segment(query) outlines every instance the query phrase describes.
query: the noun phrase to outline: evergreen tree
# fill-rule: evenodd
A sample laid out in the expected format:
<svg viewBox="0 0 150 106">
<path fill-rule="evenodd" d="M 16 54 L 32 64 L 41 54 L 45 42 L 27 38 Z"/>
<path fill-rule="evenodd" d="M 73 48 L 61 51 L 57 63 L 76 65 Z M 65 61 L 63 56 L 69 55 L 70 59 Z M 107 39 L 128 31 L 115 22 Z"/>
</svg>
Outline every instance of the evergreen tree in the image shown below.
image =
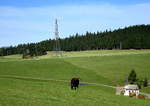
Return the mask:
<svg viewBox="0 0 150 106">
<path fill-rule="evenodd" d="M 0 48 L 0 56 L 3 56 L 3 48 Z"/>
<path fill-rule="evenodd" d="M 147 78 L 145 78 L 143 84 L 144 87 L 148 87 L 148 82 Z"/>
<path fill-rule="evenodd" d="M 135 73 L 134 69 L 132 69 L 128 77 L 128 80 L 130 84 L 133 84 L 137 81 L 136 76 L 136 71 Z"/>
</svg>

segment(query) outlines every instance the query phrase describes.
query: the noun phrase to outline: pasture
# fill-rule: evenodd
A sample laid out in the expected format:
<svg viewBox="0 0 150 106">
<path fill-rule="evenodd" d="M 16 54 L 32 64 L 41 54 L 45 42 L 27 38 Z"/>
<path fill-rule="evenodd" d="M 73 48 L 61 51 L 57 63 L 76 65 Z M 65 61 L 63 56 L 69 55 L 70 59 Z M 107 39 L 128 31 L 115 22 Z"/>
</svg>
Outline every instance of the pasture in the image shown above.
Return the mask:
<svg viewBox="0 0 150 106">
<path fill-rule="evenodd" d="M 90 105 L 97 106 L 101 105 L 108 106 L 128 106 L 132 105 L 141 106 L 141 105 L 146 106 L 150 105 L 150 100 L 143 100 L 121 96 L 115 96 L 115 89 L 107 87 L 94 85 L 83 85 L 78 87 L 80 88 L 76 91 L 70 89 L 69 81 L 73 77 L 80 77 L 82 82 L 105 84 L 114 86 L 119 85 L 123 85 L 125 82 L 125 80 L 131 70 L 131 69 L 135 69 L 138 78 L 143 80 L 146 76 L 150 81 L 150 50 L 103 50 L 101 51 L 95 51 L 73 52 L 64 52 L 64 57 L 53 57 L 53 53 L 49 51 L 48 55 L 37 57 L 31 60 L 25 60 L 21 59 L 21 55 L 5 56 L 0 58 L 0 106 L 29 106 L 27 105 L 36 106 L 44 106 L 48 105 L 57 106 L 68 106 L 72 105 L 83 106 L 87 105 L 88 106 L 92 106 Z M 28 78 L 15 78 L 1 77 L 5 75 L 24 77 Z M 143 91 L 150 91 L 145 88 Z M 43 80 L 45 79 L 55 79 L 53 80 Z"/>
</svg>

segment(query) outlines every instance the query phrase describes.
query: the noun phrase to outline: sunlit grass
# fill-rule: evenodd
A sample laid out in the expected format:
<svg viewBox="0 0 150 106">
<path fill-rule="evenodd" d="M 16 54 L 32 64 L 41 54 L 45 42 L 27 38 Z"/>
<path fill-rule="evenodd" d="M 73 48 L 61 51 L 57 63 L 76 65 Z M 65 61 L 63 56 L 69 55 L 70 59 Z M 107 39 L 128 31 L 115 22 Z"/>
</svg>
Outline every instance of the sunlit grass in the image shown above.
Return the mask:
<svg viewBox="0 0 150 106">
<path fill-rule="evenodd" d="M 110 88 L 100 86 L 88 85 L 80 86 L 79 90 L 74 91 L 70 89 L 70 87 L 68 83 L 56 82 L 49 82 L 31 81 L 12 79 L 6 79 L 0 78 L 1 87 L 0 90 L 0 96 L 1 94 L 0 101 L 0 105 L 15 106 L 24 106 L 28 105 L 37 106 L 50 106 L 48 105 L 57 106 L 69 106 L 73 105 L 78 106 L 97 106 L 101 105 L 112 106 L 131 106 L 135 105 L 138 106 L 149 106 L 150 102 L 149 100 L 140 100 L 138 99 L 113 95 L 115 94 L 115 90 Z"/>
<path fill-rule="evenodd" d="M 101 86 L 91 85 L 86 85 L 82 86 L 76 91 L 71 91 L 69 83 L 70 79 L 73 77 L 79 77 L 82 82 L 86 82 L 106 84 L 115 86 L 118 85 L 124 85 L 126 78 L 131 70 L 135 69 L 138 78 L 143 80 L 146 76 L 149 80 L 150 72 L 150 50 L 104 50 L 102 51 L 95 51 L 73 52 L 64 52 L 65 55 L 62 57 L 53 57 L 54 52 L 49 52 L 47 55 L 34 58 L 29 60 L 23 59 L 21 55 L 17 55 L 2 57 L 0 59 L 0 76 L 5 75 L 9 75 L 34 78 L 49 79 L 64 80 L 68 82 L 31 80 L 23 79 L 8 78 L 4 78 L 0 77 L 0 105 L 16 106 L 29 106 L 27 105 L 36 106 L 44 106 L 48 105 L 55 106 L 69 106 L 73 105 L 86 106 L 97 106 L 101 105 L 108 106 L 150 106 L 150 100 L 141 100 L 133 98 L 118 96 L 115 95 L 115 89 Z M 142 91 L 149 92 L 148 88 L 144 88 Z"/>
</svg>

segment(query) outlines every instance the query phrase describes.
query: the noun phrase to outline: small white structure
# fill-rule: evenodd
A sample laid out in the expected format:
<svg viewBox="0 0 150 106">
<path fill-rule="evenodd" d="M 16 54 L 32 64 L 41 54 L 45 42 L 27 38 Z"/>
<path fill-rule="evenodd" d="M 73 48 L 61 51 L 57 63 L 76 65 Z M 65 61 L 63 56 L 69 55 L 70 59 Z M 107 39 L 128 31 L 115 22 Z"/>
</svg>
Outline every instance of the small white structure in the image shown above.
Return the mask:
<svg viewBox="0 0 150 106">
<path fill-rule="evenodd" d="M 121 95 L 123 92 L 123 87 L 119 86 L 117 86 L 116 89 L 116 95 Z"/>
<path fill-rule="evenodd" d="M 125 86 L 124 86 L 123 90 L 124 88 L 124 96 L 138 96 L 139 94 L 139 89 L 137 85 L 129 84 Z"/>
</svg>

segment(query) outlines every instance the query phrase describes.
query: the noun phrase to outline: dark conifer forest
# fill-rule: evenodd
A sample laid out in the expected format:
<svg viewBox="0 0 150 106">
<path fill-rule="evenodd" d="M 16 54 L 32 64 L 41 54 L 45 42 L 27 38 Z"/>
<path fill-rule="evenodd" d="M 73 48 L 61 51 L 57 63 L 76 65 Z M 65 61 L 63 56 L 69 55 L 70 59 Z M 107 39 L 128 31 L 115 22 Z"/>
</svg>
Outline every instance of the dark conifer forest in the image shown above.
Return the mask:
<svg viewBox="0 0 150 106">
<path fill-rule="evenodd" d="M 60 39 L 59 39 L 61 51 L 77 51 L 90 50 L 94 50 L 109 49 L 107 50 L 116 49 L 150 49 L 150 25 L 134 25 L 136 26 L 132 26 L 126 27 L 122 29 L 113 30 L 113 31 L 108 30 L 101 32 L 94 32 L 96 33 L 86 32 L 84 35 L 76 34 L 66 38 Z M 28 54 L 31 56 L 35 56 L 42 55 L 46 54 L 46 51 L 55 51 L 55 47 L 56 43 L 54 39 L 50 39 L 40 42 L 36 43 L 20 44 L 18 46 L 2 47 L 0 49 L 0 56 L 3 56 L 15 54 Z"/>
</svg>

